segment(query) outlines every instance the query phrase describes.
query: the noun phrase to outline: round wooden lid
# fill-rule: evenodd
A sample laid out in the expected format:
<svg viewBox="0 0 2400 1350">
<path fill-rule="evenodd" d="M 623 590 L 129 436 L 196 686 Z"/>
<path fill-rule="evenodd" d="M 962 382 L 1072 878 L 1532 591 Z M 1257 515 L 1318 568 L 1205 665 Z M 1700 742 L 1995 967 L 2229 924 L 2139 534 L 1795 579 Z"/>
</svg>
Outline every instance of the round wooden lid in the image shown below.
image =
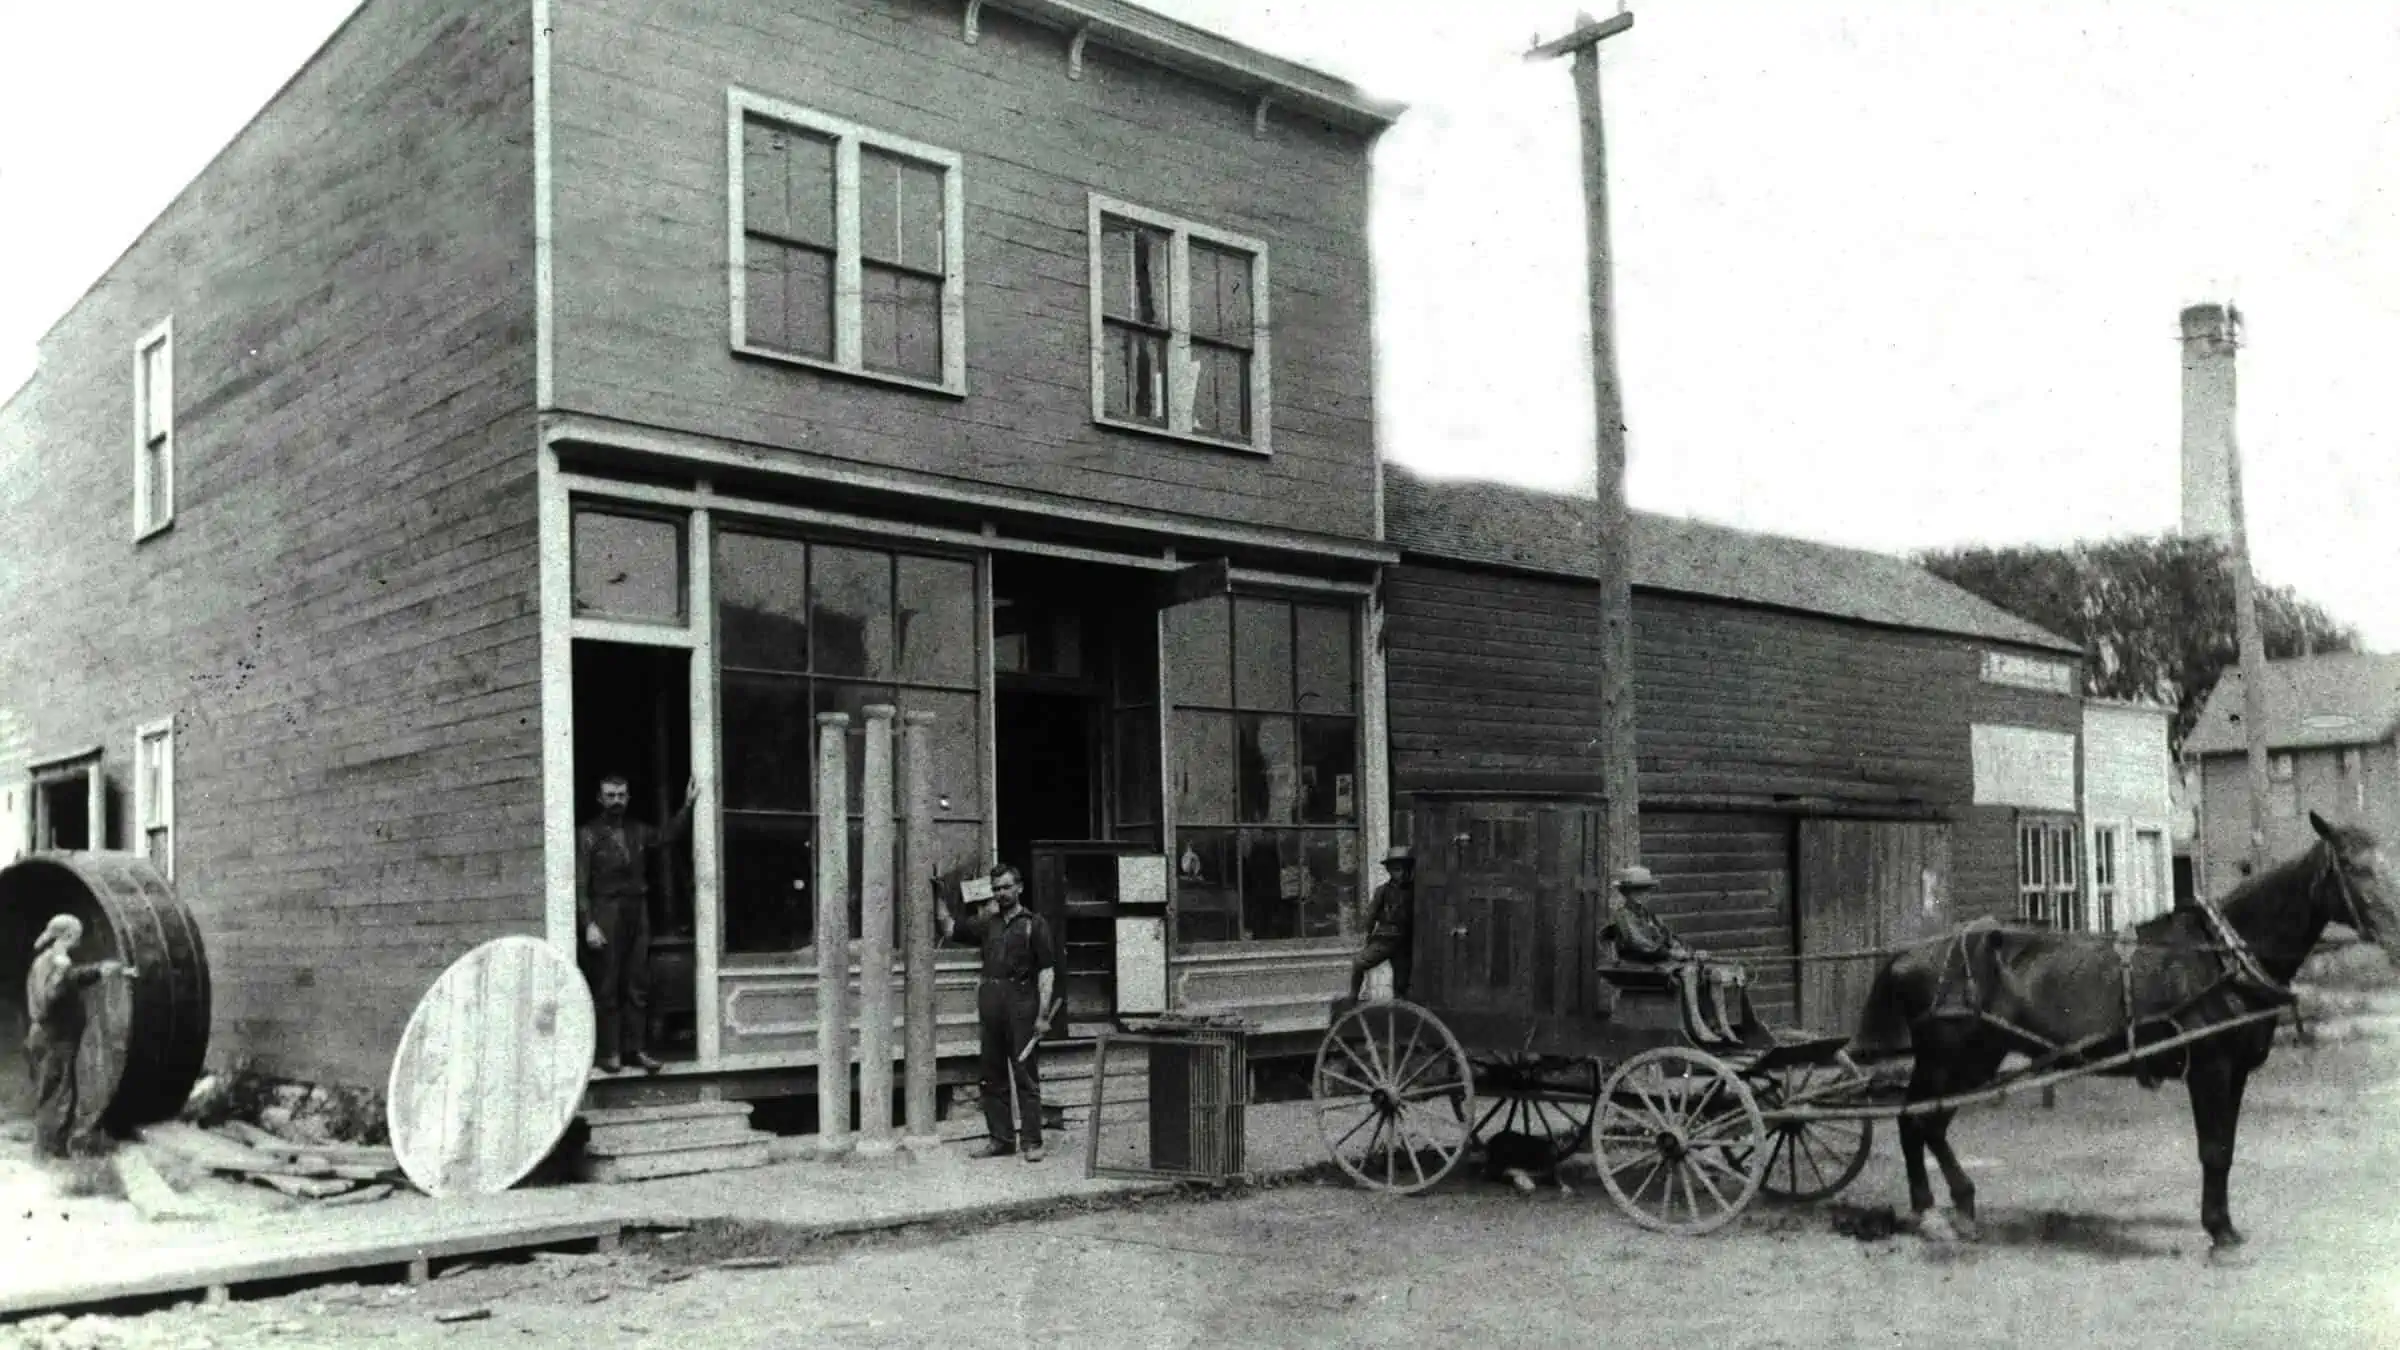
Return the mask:
<svg viewBox="0 0 2400 1350">
<path fill-rule="evenodd" d="M 594 1052 L 595 1026 L 592 1000 L 578 968 L 565 956 L 535 937 L 513 936 L 490 941 L 461 958 L 437 979 L 414 1011 L 395 1055 L 388 1085 L 387 1120 L 395 1154 L 409 1179 L 428 1195 L 490 1194 L 506 1190 L 521 1180 L 553 1150 L 576 1112 L 586 1086 Z"/>
</svg>

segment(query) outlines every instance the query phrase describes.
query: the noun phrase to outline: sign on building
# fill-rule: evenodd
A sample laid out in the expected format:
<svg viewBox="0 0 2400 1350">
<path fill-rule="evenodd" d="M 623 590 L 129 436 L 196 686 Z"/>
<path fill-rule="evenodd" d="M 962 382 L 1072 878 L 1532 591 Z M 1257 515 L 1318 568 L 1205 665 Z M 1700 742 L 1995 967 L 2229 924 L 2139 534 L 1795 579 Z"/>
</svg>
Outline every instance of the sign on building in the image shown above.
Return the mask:
<svg viewBox="0 0 2400 1350">
<path fill-rule="evenodd" d="M 1971 727 L 1974 803 L 2071 812 L 2077 810 L 2075 765 L 2076 737 L 2072 734 L 2016 726 L 1976 724 Z"/>
<path fill-rule="evenodd" d="M 2077 692 L 2074 666 L 1993 650 L 1983 652 L 1982 680 L 1988 683 L 2072 696 Z"/>
</svg>

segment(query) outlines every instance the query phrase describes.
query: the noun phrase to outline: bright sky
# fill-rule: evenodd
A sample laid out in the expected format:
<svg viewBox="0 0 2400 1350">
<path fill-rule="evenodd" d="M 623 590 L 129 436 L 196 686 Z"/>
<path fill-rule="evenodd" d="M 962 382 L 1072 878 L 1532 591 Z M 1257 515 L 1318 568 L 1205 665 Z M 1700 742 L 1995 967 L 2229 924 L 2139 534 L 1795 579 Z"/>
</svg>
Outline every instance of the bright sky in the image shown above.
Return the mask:
<svg viewBox="0 0 2400 1350">
<path fill-rule="evenodd" d="M 2400 26 L 2389 6 L 2328 1 L 2267 9 L 2231 0 L 1875 0 L 1843 7 L 1772 0 L 1652 0 L 1605 50 L 1619 322 L 1635 506 L 1892 551 L 1973 542 L 2049 542 L 2173 528 L 2178 510 L 2178 309 L 2230 295 L 2249 318 L 2241 417 L 2254 553 L 2264 579 L 2296 586 L 2387 650 L 2400 650 L 2400 423 L 2386 394 L 2400 343 Z M 1521 62 L 1523 48 L 1573 25 L 1573 0 L 1149 0 L 1153 7 L 1345 76 L 1413 108 L 1378 153 L 1376 223 L 1382 435 L 1388 457 L 1427 470 L 1589 490 L 1591 418 L 1576 125 L 1568 68 Z M 341 20 L 351 0 L 126 1 L 106 6 L 16 5 L 0 23 L 0 389 L 23 377 L 32 343 Z"/>
</svg>

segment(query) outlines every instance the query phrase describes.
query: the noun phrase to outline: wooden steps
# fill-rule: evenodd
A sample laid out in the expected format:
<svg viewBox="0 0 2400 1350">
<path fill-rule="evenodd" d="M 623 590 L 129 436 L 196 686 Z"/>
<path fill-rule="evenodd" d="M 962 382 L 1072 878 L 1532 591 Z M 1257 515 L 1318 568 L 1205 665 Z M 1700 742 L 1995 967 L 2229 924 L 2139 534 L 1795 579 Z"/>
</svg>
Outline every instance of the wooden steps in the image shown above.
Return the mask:
<svg viewBox="0 0 2400 1350">
<path fill-rule="evenodd" d="M 630 1181 L 756 1167 L 770 1163 L 773 1134 L 751 1126 L 749 1103 L 705 1101 L 585 1110 L 578 1116 L 590 1132 L 574 1168 L 577 1180 L 602 1183 Z"/>
</svg>

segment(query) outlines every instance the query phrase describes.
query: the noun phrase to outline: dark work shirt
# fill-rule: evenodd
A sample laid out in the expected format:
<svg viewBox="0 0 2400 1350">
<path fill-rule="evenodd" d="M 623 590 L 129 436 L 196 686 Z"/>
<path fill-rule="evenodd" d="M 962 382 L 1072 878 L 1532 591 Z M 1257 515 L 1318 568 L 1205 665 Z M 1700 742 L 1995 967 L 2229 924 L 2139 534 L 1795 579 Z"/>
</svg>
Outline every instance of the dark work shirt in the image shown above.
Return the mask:
<svg viewBox="0 0 2400 1350">
<path fill-rule="evenodd" d="M 642 821 L 626 820 L 618 830 L 601 821 L 588 822 L 577 831 L 577 856 L 579 879 L 579 911 L 587 911 L 592 902 L 644 898 L 647 892 L 647 864 L 649 852 L 663 843 L 660 833 Z"/>
<path fill-rule="evenodd" d="M 1371 902 L 1369 921 L 1369 935 L 1399 938 L 1409 938 L 1413 927 L 1413 887 L 1411 883 L 1387 881 L 1377 886 Z"/>
<path fill-rule="evenodd" d="M 955 923 L 954 940 L 980 946 L 983 976 L 1027 984 L 1036 981 L 1038 970 L 1057 970 L 1058 964 L 1056 949 L 1046 920 L 1022 907 L 1004 922 L 997 915 L 961 918 Z"/>
</svg>

